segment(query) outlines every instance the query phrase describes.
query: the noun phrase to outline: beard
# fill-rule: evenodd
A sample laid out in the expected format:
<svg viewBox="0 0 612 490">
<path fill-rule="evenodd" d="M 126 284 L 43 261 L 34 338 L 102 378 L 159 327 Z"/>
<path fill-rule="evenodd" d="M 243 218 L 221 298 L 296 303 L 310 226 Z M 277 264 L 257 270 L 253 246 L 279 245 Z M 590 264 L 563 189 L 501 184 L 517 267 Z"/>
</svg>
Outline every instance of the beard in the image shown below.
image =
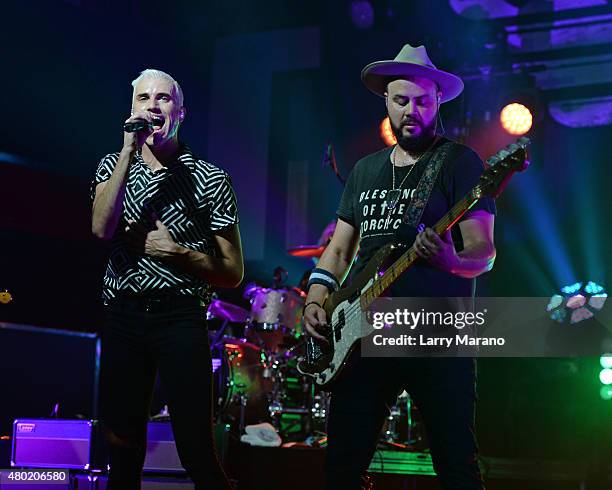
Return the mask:
<svg viewBox="0 0 612 490">
<path fill-rule="evenodd" d="M 408 153 L 419 153 L 425 151 L 428 146 L 435 135 L 437 116 L 426 126 L 419 121 L 413 119 L 403 120 L 398 128 L 389 118 L 391 128 L 399 146 Z M 411 135 L 405 135 L 401 129 L 409 123 L 416 124 L 421 128 L 419 134 Z"/>
</svg>

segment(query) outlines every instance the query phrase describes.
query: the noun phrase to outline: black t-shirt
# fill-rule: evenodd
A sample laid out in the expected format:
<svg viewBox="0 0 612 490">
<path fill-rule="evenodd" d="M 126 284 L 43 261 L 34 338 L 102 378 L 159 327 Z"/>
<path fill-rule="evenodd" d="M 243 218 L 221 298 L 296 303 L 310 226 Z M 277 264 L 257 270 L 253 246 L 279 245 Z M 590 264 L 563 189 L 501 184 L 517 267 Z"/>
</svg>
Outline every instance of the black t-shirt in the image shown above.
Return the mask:
<svg viewBox="0 0 612 490">
<path fill-rule="evenodd" d="M 406 175 L 410 173 L 401 188 L 402 192 L 400 199 L 390 215 L 387 206 L 387 194 L 392 187 L 392 165 L 390 157 L 393 147 L 389 147 L 360 159 L 349 175 L 337 213 L 338 217 L 359 229 L 361 238 L 359 254 L 351 273 L 353 277 L 362 270 L 377 250 L 394 239 L 410 200 L 429 161 L 427 156 L 418 161 L 411 173 L 410 166 L 395 167 L 396 189 Z M 420 222 L 430 228 L 476 185 L 484 169 L 483 162 L 473 150 L 463 144 L 453 143 L 441 168 Z M 475 280 L 458 277 L 429 265 L 420 260 L 395 283 L 391 290 L 392 296 L 431 297 L 472 297 Z M 482 209 L 495 214 L 495 204 L 491 198 L 487 197 L 477 202 L 470 211 Z M 452 230 L 453 238 L 458 252 L 463 248 L 459 227 L 455 225 Z M 450 140 L 441 137 L 435 148 Z"/>
</svg>

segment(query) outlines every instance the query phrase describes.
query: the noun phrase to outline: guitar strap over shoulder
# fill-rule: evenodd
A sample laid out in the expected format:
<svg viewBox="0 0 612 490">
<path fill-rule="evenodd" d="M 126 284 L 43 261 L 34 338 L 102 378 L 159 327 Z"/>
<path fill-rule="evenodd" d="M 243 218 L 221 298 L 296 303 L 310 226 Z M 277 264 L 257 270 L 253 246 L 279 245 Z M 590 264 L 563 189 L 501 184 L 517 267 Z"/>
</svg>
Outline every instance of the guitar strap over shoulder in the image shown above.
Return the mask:
<svg viewBox="0 0 612 490">
<path fill-rule="evenodd" d="M 434 152 L 430 159 L 428 164 L 420 179 L 414 194 L 403 217 L 402 223 L 416 229 L 420 232 L 422 227 L 420 223 L 421 218 L 435 182 L 444 161 L 450 150 L 453 145 L 452 141 L 447 141 L 433 150 Z"/>
</svg>

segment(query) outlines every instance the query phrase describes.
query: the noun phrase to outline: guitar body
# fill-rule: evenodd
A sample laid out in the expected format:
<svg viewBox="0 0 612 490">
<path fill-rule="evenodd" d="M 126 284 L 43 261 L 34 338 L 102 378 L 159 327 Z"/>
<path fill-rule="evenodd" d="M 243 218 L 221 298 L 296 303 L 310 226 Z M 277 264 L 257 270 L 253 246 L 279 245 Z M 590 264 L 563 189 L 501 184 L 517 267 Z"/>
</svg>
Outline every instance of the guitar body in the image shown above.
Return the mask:
<svg viewBox="0 0 612 490">
<path fill-rule="evenodd" d="M 372 287 L 377 278 L 382 267 L 397 248 L 395 245 L 389 244 L 379 250 L 369 262 L 364 270 L 357 275 L 350 286 L 330 294 L 323 306 L 331 329 L 328 344 L 309 338 L 307 349 L 308 353 L 307 358 L 299 361 L 297 367 L 298 371 L 313 378 L 318 385 L 322 386 L 327 385 L 334 381 L 342 371 L 350 354 L 355 348 L 358 342 L 364 335 L 364 321 L 364 312 L 360 299 L 365 291 Z"/>
</svg>

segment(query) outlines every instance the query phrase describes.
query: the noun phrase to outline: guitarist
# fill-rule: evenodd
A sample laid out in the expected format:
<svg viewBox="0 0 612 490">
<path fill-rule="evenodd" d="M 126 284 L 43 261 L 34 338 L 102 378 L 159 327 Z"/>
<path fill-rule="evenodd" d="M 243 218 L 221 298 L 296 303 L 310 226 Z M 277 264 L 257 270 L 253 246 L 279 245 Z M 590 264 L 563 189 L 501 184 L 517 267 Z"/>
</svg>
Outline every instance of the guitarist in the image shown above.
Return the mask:
<svg viewBox="0 0 612 490">
<path fill-rule="evenodd" d="M 379 248 L 400 236 L 405 239 L 408 235 L 402 220 L 424 171 L 435 154 L 444 145 L 447 150 L 421 217 L 421 223 L 431 226 L 440 218 L 476 184 L 484 168 L 481 160 L 473 150 L 436 134 L 440 104 L 452 100 L 463 91 L 463 82 L 459 77 L 435 68 L 423 46 L 415 48 L 406 44 L 394 60 L 374 62 L 364 68 L 361 77 L 367 88 L 384 99 L 397 144 L 367 156 L 357 163 L 350 174 L 337 212 L 338 222 L 332 239 L 311 276 L 304 312 L 304 324 L 308 334 L 321 343 L 327 340 L 321 335 L 327 326 L 326 313 L 322 307 L 329 292 L 335 290 L 347 275 L 359 246 L 359 257 L 352 268 L 353 276 L 361 271 Z M 471 358 L 363 358 L 355 352 L 344 374 L 333 385 L 326 467 L 327 489 L 359 489 L 362 476 L 372 459 L 387 410 L 402 389 L 408 391 L 419 408 L 425 423 L 435 470 L 444 489 L 484 489 L 477 461 L 477 447 L 474 430 L 475 406 L 475 361 Z M 492 198 L 483 198 L 449 231 L 440 237 L 429 228 L 414 233 L 407 244 L 414 245 L 421 260 L 391 287 L 391 295 L 398 297 L 469 297 L 473 295 L 476 277 L 492 268 L 495 255 L 493 236 L 495 208 Z"/>
</svg>

